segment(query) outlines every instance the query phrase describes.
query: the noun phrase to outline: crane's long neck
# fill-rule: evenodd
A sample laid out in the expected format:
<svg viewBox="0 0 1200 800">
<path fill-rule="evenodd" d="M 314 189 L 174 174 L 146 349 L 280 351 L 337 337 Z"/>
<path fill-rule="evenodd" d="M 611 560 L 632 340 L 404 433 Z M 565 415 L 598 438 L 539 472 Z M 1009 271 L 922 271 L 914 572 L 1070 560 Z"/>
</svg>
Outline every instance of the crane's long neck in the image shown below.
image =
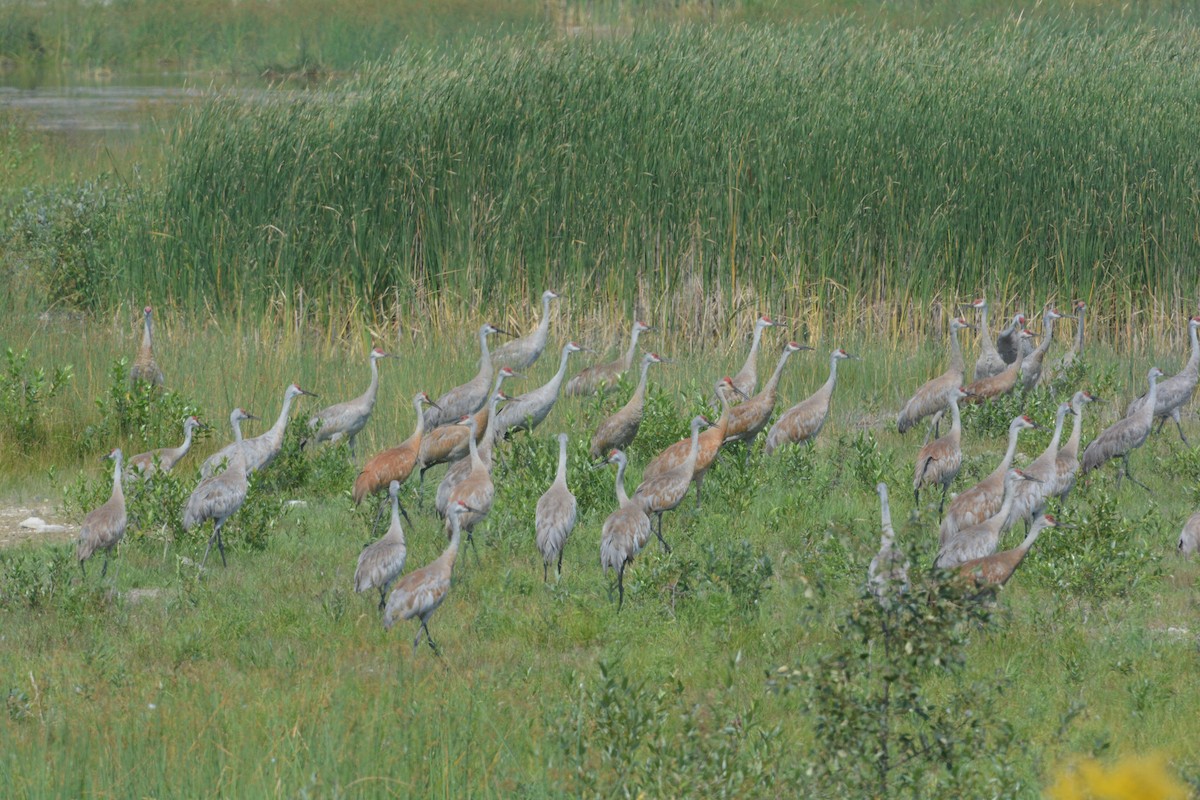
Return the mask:
<svg viewBox="0 0 1200 800">
<path fill-rule="evenodd" d="M 628 369 L 632 364 L 637 352 L 637 344 L 641 331 L 639 326 L 635 325 L 632 332 L 629 348 L 624 357 L 624 369 Z"/>
<path fill-rule="evenodd" d="M 728 427 L 729 417 L 732 407 L 729 395 L 730 390 L 726 389 L 716 393 L 721 404 L 722 412 L 714 427 L 720 432 L 720 440 L 723 441 L 725 433 Z"/>
<path fill-rule="evenodd" d="M 756 367 L 757 357 L 763 332 L 765 326 L 756 324 L 754 329 L 751 347 L 742 371 L 746 374 L 753 376 L 756 372 Z M 750 392 L 754 389 L 751 387 Z"/>
<path fill-rule="evenodd" d="M 823 389 L 827 394 L 831 395 L 836 384 L 837 376 L 837 367 L 839 359 L 835 357 L 832 357 L 830 365 L 830 374 L 823 388 Z"/>
<path fill-rule="evenodd" d="M 152 321 L 150 316 L 146 315 L 144 319 L 144 327 L 142 343 L 142 348 L 147 349 L 152 349 Z"/>
<path fill-rule="evenodd" d="M 620 507 L 626 506 L 629 502 L 629 498 L 626 492 L 624 484 L 624 476 L 627 463 L 624 459 L 617 461 L 617 471 L 615 483 L 616 496 Z"/>
<path fill-rule="evenodd" d="M 1001 507 L 996 518 L 1002 521 L 1007 519 L 1010 513 L 1014 499 L 1017 478 L 1006 478 Z"/>
<path fill-rule="evenodd" d="M 114 458 L 113 488 L 112 497 L 119 498 L 123 501 L 122 472 L 122 456 L 119 452 Z"/>
<path fill-rule="evenodd" d="M 881 545 L 885 546 L 891 543 L 894 539 L 894 531 L 891 518 L 889 498 L 886 492 L 880 494 L 881 506 L 882 530 Z"/>
<path fill-rule="evenodd" d="M 958 336 L 958 329 L 956 325 L 951 325 L 950 332 L 951 343 L 950 362 L 950 370 L 962 375 L 965 369 L 963 356 Z"/>
<path fill-rule="evenodd" d="M 391 519 L 388 533 L 391 538 L 397 538 L 403 541 L 403 529 L 402 531 L 399 509 L 399 500 L 398 493 L 391 495 Z"/>
<path fill-rule="evenodd" d="M 568 452 L 567 451 L 567 441 L 564 437 L 559 443 L 559 452 L 555 483 L 566 484 Z"/>
<path fill-rule="evenodd" d="M 1044 355 L 1048 349 L 1052 340 L 1055 317 L 1049 315 L 1045 315 L 1042 334 L 1042 340 L 1034 351 L 1035 354 Z"/>
<path fill-rule="evenodd" d="M 980 337 L 981 349 L 986 350 L 994 350 L 995 348 L 993 341 L 990 334 L 989 323 L 989 309 L 986 304 L 981 307 L 980 332 Z"/>
<path fill-rule="evenodd" d="M 1157 375 L 1149 378 L 1150 384 L 1146 401 L 1141 410 L 1142 415 L 1147 418 L 1152 420 L 1156 404 L 1157 396 Z"/>
<path fill-rule="evenodd" d="M 1072 431 L 1069 437 L 1067 444 L 1064 449 L 1072 455 L 1077 454 L 1081 436 L 1082 424 L 1082 405 L 1078 408 L 1073 408 L 1075 415 L 1073 421 Z"/>
<path fill-rule="evenodd" d="M 416 418 L 413 439 L 419 443 L 423 437 L 425 422 L 421 407 L 422 403 L 422 398 L 418 396 L 413 402 Z"/>
<path fill-rule="evenodd" d="M 958 397 L 955 397 L 951 399 L 950 408 L 952 418 L 951 437 L 957 437 L 961 436 L 961 420 Z"/>
<path fill-rule="evenodd" d="M 535 333 L 535 339 L 540 342 L 544 342 L 548 337 L 548 333 L 550 321 L 550 306 L 551 298 L 547 297 L 543 297 L 543 313 Z"/>
<path fill-rule="evenodd" d="M 376 401 L 379 379 L 378 359 L 370 358 L 371 377 L 370 382 L 367 390 L 363 396 L 369 406 L 373 407 Z"/>
<path fill-rule="evenodd" d="M 1189 324 L 1189 328 L 1191 344 L 1191 354 L 1184 371 L 1190 374 L 1196 374 L 1200 368 L 1200 338 L 1198 338 L 1197 326 Z"/>
<path fill-rule="evenodd" d="M 785 349 L 778 362 L 769 380 L 764 388 L 763 393 L 766 394 L 774 395 L 784 367 L 792 353 L 791 349 Z"/>
<path fill-rule="evenodd" d="M 490 381 L 493 373 L 493 366 L 487 339 L 488 335 L 487 331 L 480 331 L 480 338 L 481 355 L 480 366 L 480 374 L 485 375 L 484 382 Z"/>
<path fill-rule="evenodd" d="M 185 427 L 185 438 L 179 449 L 181 455 L 186 454 L 189 450 L 193 440 L 194 427 L 190 425 Z"/>
<path fill-rule="evenodd" d="M 1047 449 L 1047 453 L 1056 453 L 1059 447 L 1062 432 L 1064 427 L 1065 417 L 1068 412 L 1064 410 L 1057 413 L 1055 428 L 1051 441 Z"/>
<path fill-rule="evenodd" d="M 1077 355 L 1082 355 L 1084 347 L 1084 335 L 1085 307 L 1080 307 L 1078 311 L 1077 327 L 1075 344 L 1075 348 Z"/>
<path fill-rule="evenodd" d="M 290 410 L 294 397 L 288 392 L 285 396 L 279 416 L 269 432 L 271 438 L 277 438 L 281 437 L 289 419 Z"/>
<path fill-rule="evenodd" d="M 231 423 L 233 430 L 235 443 L 239 443 L 243 441 L 243 437 L 240 426 L 240 419 L 236 416 L 231 418 Z"/>
<path fill-rule="evenodd" d="M 461 527 L 457 513 L 452 510 L 449 517 L 451 530 L 451 537 L 448 545 L 442 556 L 448 564 L 451 570 L 455 562 L 461 539 Z"/>
<path fill-rule="evenodd" d="M 691 445 L 688 456 L 687 463 L 691 465 L 690 470 L 694 470 L 695 464 L 698 458 L 699 446 L 700 424 L 694 424 L 692 428 L 691 437 Z"/>
<path fill-rule="evenodd" d="M 1017 447 L 1020 428 L 1014 426 L 1010 428 L 1007 450 L 1000 466 L 1001 474 L 1006 475 L 1014 459 Z"/>
<path fill-rule="evenodd" d="M 648 381 L 648 372 L 652 362 L 646 360 L 642 365 L 638 384 L 632 397 L 635 405 L 640 406 L 643 404 Z"/>
<path fill-rule="evenodd" d="M 560 365 L 558 370 L 551 380 L 548 385 L 552 386 L 556 396 L 563 380 L 564 380 L 568 365 L 568 362 L 571 351 L 564 347 L 560 360 Z"/>
</svg>

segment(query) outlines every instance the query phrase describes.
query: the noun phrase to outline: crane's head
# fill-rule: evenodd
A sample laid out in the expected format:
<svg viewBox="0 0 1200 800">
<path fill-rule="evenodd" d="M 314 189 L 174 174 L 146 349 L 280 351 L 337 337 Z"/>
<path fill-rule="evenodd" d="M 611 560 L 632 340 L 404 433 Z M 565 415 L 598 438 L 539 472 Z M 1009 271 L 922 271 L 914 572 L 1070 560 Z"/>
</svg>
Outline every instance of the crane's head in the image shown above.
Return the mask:
<svg viewBox="0 0 1200 800">
<path fill-rule="evenodd" d="M 544 301 L 547 301 L 557 299 L 561 297 L 560 293 L 550 289 L 546 289 L 543 293 L 542 297 Z"/>
<path fill-rule="evenodd" d="M 647 324 L 640 320 L 636 320 L 633 327 L 635 333 L 642 333 L 656 330 L 653 326 Z"/>
<path fill-rule="evenodd" d="M 100 458 L 101 461 L 110 460 L 119 460 L 122 456 L 122 452 L 120 448 L 115 448 Z"/>
<path fill-rule="evenodd" d="M 612 449 L 609 453 L 604 463 L 607 464 L 615 464 L 622 465 L 628 463 L 625 455 L 620 449 Z"/>
<path fill-rule="evenodd" d="M 962 317 L 951 319 L 950 327 L 952 330 L 973 329 L 976 327 L 968 323 L 966 319 Z"/>
<path fill-rule="evenodd" d="M 1081 390 L 1074 395 L 1072 399 L 1072 404 L 1081 406 L 1088 403 L 1097 402 L 1098 398 L 1089 392 Z"/>
<path fill-rule="evenodd" d="M 738 388 L 731 377 L 725 376 L 717 382 L 715 390 L 719 398 L 722 398 L 723 393 L 730 392 L 740 397 L 745 400 L 749 399 L 745 392 Z"/>
<path fill-rule="evenodd" d="M 703 415 L 696 415 L 691 422 L 691 426 L 693 430 L 697 430 L 703 427 L 711 427 L 712 423 Z"/>
<path fill-rule="evenodd" d="M 1019 338 L 1024 339 L 1032 339 L 1038 335 L 1026 328 L 1022 328 L 1018 334 Z"/>
<path fill-rule="evenodd" d="M 494 396 L 493 394 L 493 400 L 499 402 L 507 402 L 513 400 L 513 397 L 502 391 L 498 391 Z"/>
<path fill-rule="evenodd" d="M 555 436 L 560 445 L 565 446 L 568 440 L 568 434 L 564 433 L 560 433 Z"/>
<path fill-rule="evenodd" d="M 250 420 L 256 420 L 260 418 L 247 412 L 240 407 L 234 409 L 230 416 L 231 422 Z"/>
<path fill-rule="evenodd" d="M 511 334 L 489 323 L 485 323 L 480 329 L 480 335 L 485 336 L 498 333 L 498 334 L 510 336 Z"/>
<path fill-rule="evenodd" d="M 587 348 L 573 341 L 569 341 L 563 348 L 563 353 L 567 354 L 584 351 L 593 352 L 590 348 Z"/>
<path fill-rule="evenodd" d="M 784 347 L 784 352 L 788 353 L 792 353 L 806 350 L 810 351 L 815 349 L 807 345 L 802 345 L 794 341 L 789 341 Z"/>
<path fill-rule="evenodd" d="M 144 316 L 148 318 L 152 315 L 152 308 L 150 305 L 146 305 L 143 310 Z"/>
<path fill-rule="evenodd" d="M 396 499 L 398 495 L 400 489 L 401 483 L 397 480 L 392 480 L 389 485 L 389 495 L 392 499 Z"/>
<path fill-rule="evenodd" d="M 879 482 L 876 487 L 877 494 L 883 499 L 887 500 L 888 492 L 888 488 L 885 482 Z"/>
<path fill-rule="evenodd" d="M 644 354 L 642 361 L 644 364 L 657 363 L 664 363 L 668 361 L 665 359 L 656 353 L 648 352 Z"/>
<path fill-rule="evenodd" d="M 1021 470 L 1016 468 L 1009 470 L 1008 479 L 1014 482 L 1018 480 L 1021 480 L 1038 483 L 1042 482 L 1038 479 L 1029 475 Z"/>
<path fill-rule="evenodd" d="M 478 513 L 477 509 L 473 508 L 460 500 L 452 504 L 448 510 L 452 514 L 456 516 L 466 513 Z"/>
<path fill-rule="evenodd" d="M 1021 327 L 1025 326 L 1027 322 L 1027 318 L 1023 312 L 1018 312 L 1013 319 L 1014 324 Z"/>
<path fill-rule="evenodd" d="M 378 347 L 372 349 L 369 357 L 373 360 L 385 358 L 395 357 L 394 355 L 386 352 Z"/>
<path fill-rule="evenodd" d="M 1041 527 L 1046 528 L 1054 528 L 1059 526 L 1057 519 L 1053 516 L 1049 514 L 1043 514 L 1039 516 Z"/>
<path fill-rule="evenodd" d="M 1074 415 L 1076 413 L 1070 402 L 1062 402 L 1059 406 L 1056 412 L 1056 416 L 1064 418 L 1068 414 Z"/>
<path fill-rule="evenodd" d="M 1149 371 L 1148 378 L 1152 380 L 1163 376 L 1166 374 L 1156 366 L 1153 366 Z"/>
<path fill-rule="evenodd" d="M 295 383 L 291 383 L 285 392 L 285 399 L 289 399 L 304 395 L 308 396 L 317 397 L 317 395 L 301 388 Z"/>
<path fill-rule="evenodd" d="M 1061 319 L 1065 316 L 1054 307 L 1050 307 L 1044 314 L 1044 319 L 1048 321 L 1053 320 Z"/>
<path fill-rule="evenodd" d="M 440 406 L 432 400 L 426 392 L 422 391 L 415 396 L 413 401 L 415 406 L 419 407 L 422 405 L 428 405 L 434 408 L 441 410 Z"/>
<path fill-rule="evenodd" d="M 777 322 L 769 315 L 763 314 L 758 319 L 756 325 L 762 328 L 773 327 L 777 325 Z"/>
<path fill-rule="evenodd" d="M 1192 329 L 1196 328 L 1200 328 L 1200 316 L 1192 316 L 1189 321 L 1189 328 Z"/>
<path fill-rule="evenodd" d="M 500 369 L 497 374 L 498 379 L 504 379 L 513 377 L 520 378 L 524 378 L 526 375 L 514 371 L 511 367 L 505 366 Z"/>
<path fill-rule="evenodd" d="M 196 416 L 190 416 L 185 419 L 184 426 L 185 432 L 189 430 L 193 430 L 202 426 L 202 424 Z"/>
<path fill-rule="evenodd" d="M 959 386 L 951 393 L 951 397 L 955 400 L 961 400 L 974 395 L 965 387 Z"/>
<path fill-rule="evenodd" d="M 962 303 L 961 308 L 971 308 L 979 310 L 986 309 L 988 305 L 986 300 L 983 296 L 969 303 L 963 304 Z"/>
<path fill-rule="evenodd" d="M 1023 415 L 1015 418 L 1010 425 L 1010 429 L 1024 430 L 1041 428 L 1028 416 Z"/>
<path fill-rule="evenodd" d="M 843 348 L 839 348 L 833 352 L 831 357 L 835 360 L 856 359 L 859 357 L 848 353 Z"/>
<path fill-rule="evenodd" d="M 1073 307 L 1076 312 L 1086 309 L 1086 302 L 1081 299 L 1074 301 Z"/>
</svg>

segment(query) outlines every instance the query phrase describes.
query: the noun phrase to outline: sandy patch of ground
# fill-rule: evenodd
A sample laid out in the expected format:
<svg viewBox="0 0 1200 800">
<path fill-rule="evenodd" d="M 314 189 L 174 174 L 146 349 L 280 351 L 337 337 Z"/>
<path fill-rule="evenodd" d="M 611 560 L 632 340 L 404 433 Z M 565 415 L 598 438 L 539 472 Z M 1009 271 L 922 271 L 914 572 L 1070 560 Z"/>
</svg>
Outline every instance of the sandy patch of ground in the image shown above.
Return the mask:
<svg viewBox="0 0 1200 800">
<path fill-rule="evenodd" d="M 0 505 L 0 548 L 7 547 L 30 541 L 63 542 L 73 539 L 78 534 L 78 526 L 67 522 L 59 517 L 53 507 L 49 506 Z M 65 530 L 52 532 L 29 529 L 20 527 L 20 523 L 30 517 L 39 517 L 49 524 L 64 526 Z"/>
</svg>

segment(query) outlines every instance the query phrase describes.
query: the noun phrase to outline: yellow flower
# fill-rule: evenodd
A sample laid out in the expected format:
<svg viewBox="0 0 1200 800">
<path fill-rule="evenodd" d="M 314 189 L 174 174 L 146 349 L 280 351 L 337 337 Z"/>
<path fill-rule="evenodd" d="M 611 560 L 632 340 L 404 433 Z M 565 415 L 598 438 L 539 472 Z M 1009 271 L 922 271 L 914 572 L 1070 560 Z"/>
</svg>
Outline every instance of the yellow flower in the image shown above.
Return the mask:
<svg viewBox="0 0 1200 800">
<path fill-rule="evenodd" d="M 1130 756 L 1119 760 L 1110 766 L 1106 766 L 1093 759 L 1086 759 L 1060 769 L 1046 796 L 1051 800 L 1188 800 L 1189 790 L 1169 772 L 1165 760 L 1157 756 Z"/>
</svg>

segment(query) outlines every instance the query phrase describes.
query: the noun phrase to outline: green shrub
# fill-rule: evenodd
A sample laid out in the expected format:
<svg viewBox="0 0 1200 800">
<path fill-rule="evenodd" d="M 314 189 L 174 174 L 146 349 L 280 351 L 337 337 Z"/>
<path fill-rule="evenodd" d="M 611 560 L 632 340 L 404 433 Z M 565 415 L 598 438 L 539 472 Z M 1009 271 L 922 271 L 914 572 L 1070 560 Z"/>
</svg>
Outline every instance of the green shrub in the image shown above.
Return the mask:
<svg viewBox="0 0 1200 800">
<path fill-rule="evenodd" d="M 0 375 L 0 431 L 16 445 L 26 446 L 42 442 L 46 436 L 45 419 L 50 412 L 48 402 L 57 397 L 71 380 L 73 374 L 71 365 L 62 365 L 54 368 L 48 377 L 44 367 L 30 368 L 28 350 L 17 353 L 8 347 L 5 352 L 5 362 L 3 371 Z"/>
</svg>

